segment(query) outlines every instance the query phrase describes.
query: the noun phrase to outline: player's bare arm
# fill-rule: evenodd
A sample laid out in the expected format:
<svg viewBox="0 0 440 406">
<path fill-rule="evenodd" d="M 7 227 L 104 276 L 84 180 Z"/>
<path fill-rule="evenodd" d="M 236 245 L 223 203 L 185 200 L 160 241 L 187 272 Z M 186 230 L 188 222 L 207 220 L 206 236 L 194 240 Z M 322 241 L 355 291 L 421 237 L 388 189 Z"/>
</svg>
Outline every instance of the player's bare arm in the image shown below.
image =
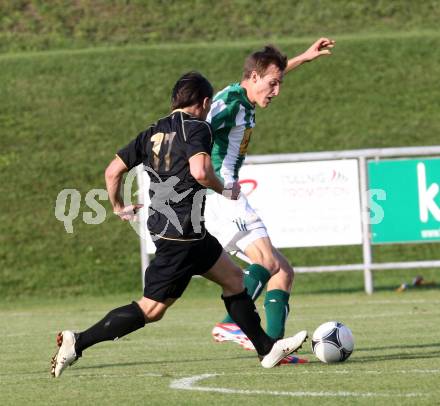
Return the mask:
<svg viewBox="0 0 440 406">
<path fill-rule="evenodd" d="M 240 192 L 240 186 L 238 182 L 234 182 L 231 186 L 227 185 L 225 186 L 221 180 L 216 175 L 213 168 L 210 156 L 203 153 L 192 156 L 189 160 L 191 175 L 195 178 L 197 182 L 204 186 L 213 190 L 217 193 L 222 194 L 233 200 L 237 199 Z"/>
<path fill-rule="evenodd" d="M 106 186 L 110 201 L 112 205 L 114 213 L 118 215 L 123 220 L 129 220 L 133 219 L 136 212 L 143 205 L 132 205 L 125 207 L 121 197 L 120 191 L 123 175 L 127 172 L 127 168 L 123 161 L 117 156 L 109 164 L 105 171 L 105 176 Z"/>
<path fill-rule="evenodd" d="M 299 55 L 288 60 L 287 66 L 284 72 L 285 74 L 292 70 L 296 68 L 306 62 L 309 62 L 321 56 L 331 55 L 331 48 L 333 48 L 335 44 L 335 41 L 331 39 L 323 37 L 314 42 L 306 51 Z"/>
</svg>

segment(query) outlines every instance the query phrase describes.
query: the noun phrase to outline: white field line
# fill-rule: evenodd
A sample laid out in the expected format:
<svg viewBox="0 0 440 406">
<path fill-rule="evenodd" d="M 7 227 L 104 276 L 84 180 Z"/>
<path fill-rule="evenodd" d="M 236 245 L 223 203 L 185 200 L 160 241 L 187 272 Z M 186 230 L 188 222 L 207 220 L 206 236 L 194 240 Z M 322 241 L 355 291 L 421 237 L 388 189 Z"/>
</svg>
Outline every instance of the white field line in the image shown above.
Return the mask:
<svg viewBox="0 0 440 406">
<path fill-rule="evenodd" d="M 205 392 L 213 392 L 227 394 L 260 395 L 284 396 L 297 397 L 362 397 L 366 398 L 373 397 L 419 397 L 424 396 L 424 394 L 418 393 L 397 393 L 393 394 L 387 393 L 365 392 L 347 392 L 343 391 L 331 392 L 323 391 L 319 392 L 305 391 L 298 391 L 294 392 L 284 391 L 248 390 L 235 389 L 218 387 L 212 387 L 196 386 L 195 384 L 203 380 L 217 376 L 220 374 L 202 374 L 174 380 L 170 383 L 170 389 L 187 390 Z"/>
</svg>

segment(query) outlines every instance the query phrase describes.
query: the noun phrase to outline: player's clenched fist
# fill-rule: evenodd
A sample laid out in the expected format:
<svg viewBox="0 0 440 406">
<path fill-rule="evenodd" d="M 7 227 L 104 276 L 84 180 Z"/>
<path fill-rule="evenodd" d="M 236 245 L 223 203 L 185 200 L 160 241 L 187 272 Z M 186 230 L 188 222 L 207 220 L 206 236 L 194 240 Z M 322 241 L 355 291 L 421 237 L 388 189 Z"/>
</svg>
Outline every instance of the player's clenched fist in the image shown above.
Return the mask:
<svg viewBox="0 0 440 406">
<path fill-rule="evenodd" d="M 236 181 L 231 184 L 225 186 L 223 190 L 222 195 L 228 199 L 233 200 L 237 200 L 239 196 L 241 190 L 241 186 L 238 181 Z"/>
<path fill-rule="evenodd" d="M 129 221 L 131 220 L 136 221 L 137 219 L 137 211 L 144 206 L 141 204 L 134 204 L 136 205 L 131 205 L 123 207 L 121 210 L 114 211 L 114 214 L 118 215 L 121 219 L 125 221 Z"/>
</svg>

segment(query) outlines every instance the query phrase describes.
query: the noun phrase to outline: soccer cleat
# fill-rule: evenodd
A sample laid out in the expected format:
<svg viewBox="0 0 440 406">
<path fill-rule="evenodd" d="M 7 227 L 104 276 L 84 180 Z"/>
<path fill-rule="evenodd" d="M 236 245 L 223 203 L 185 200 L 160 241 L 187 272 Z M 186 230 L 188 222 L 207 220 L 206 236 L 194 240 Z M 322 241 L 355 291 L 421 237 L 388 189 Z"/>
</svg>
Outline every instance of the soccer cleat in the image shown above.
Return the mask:
<svg viewBox="0 0 440 406">
<path fill-rule="evenodd" d="M 308 332 L 304 330 L 294 335 L 294 336 L 279 340 L 275 342 L 270 352 L 263 357 L 261 361 L 261 365 L 265 368 L 271 368 L 279 364 L 281 360 L 300 348 L 306 340 L 308 336 Z"/>
<path fill-rule="evenodd" d="M 256 350 L 252 343 L 239 327 L 239 326 L 234 323 L 217 323 L 214 327 L 211 334 L 216 342 L 222 342 L 229 341 L 237 343 L 241 346 L 246 350 Z"/>
<path fill-rule="evenodd" d="M 246 338 L 240 343 L 239 344 L 242 348 L 248 351 L 255 351 L 255 348 L 253 344 L 249 338 L 247 338 L 247 336 L 245 336 Z"/>
<path fill-rule="evenodd" d="M 75 348 L 75 344 L 76 340 L 75 335 L 72 331 L 66 330 L 59 333 L 56 338 L 57 344 L 59 348 L 56 354 L 52 357 L 51 364 L 51 375 L 56 378 L 59 377 L 65 368 L 73 364 L 78 358 L 76 354 Z"/>
<path fill-rule="evenodd" d="M 301 364 L 305 364 L 309 362 L 308 359 L 304 358 L 300 358 L 294 355 L 288 355 L 280 361 L 278 365 L 284 365 Z"/>
</svg>

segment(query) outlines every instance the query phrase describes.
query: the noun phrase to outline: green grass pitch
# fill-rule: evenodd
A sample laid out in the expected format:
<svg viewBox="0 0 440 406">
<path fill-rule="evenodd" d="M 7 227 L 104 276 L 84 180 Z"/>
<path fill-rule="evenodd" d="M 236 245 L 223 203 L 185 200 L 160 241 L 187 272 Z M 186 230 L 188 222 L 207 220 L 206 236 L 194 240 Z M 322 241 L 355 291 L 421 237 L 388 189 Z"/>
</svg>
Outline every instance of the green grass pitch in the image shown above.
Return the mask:
<svg viewBox="0 0 440 406">
<path fill-rule="evenodd" d="M 83 329 L 99 319 L 110 309 L 128 302 L 135 296 L 128 294 L 102 298 L 32 299 L 19 303 L 2 304 L 0 310 L 3 330 L 1 336 L 0 405 L 34 404 L 187 404 L 195 405 L 218 404 L 321 404 L 409 405 L 434 404 L 439 400 L 440 356 L 439 325 L 440 301 L 437 289 L 404 292 L 384 291 L 368 296 L 359 292 L 340 294 L 300 294 L 292 299 L 292 312 L 288 322 L 287 334 L 305 328 L 311 332 L 321 323 L 330 320 L 340 320 L 352 328 L 355 338 L 355 350 L 348 362 L 328 365 L 319 362 L 311 353 L 310 340 L 299 353 L 310 360 L 309 364 L 285 366 L 267 370 L 260 367 L 254 353 L 245 351 L 233 343 L 215 344 L 209 335 L 212 325 L 224 313 L 217 286 L 197 278 L 161 322 L 150 325 L 116 342 L 101 343 L 85 352 L 83 358 L 56 380 L 49 376 L 49 360 L 55 349 L 55 334 L 60 328 Z"/>
</svg>

